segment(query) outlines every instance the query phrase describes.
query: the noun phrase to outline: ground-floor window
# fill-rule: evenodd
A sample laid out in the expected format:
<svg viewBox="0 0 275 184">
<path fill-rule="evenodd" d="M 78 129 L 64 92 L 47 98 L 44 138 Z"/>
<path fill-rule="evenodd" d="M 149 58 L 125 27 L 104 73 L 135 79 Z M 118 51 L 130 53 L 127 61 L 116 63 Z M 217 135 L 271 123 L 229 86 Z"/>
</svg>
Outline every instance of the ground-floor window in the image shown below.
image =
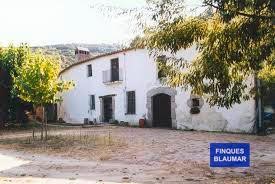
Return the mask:
<svg viewBox="0 0 275 184">
<path fill-rule="evenodd" d="M 89 103 L 90 107 L 90 110 L 95 110 L 95 95 L 90 95 Z"/>
<path fill-rule="evenodd" d="M 127 114 L 135 114 L 136 112 L 136 102 L 135 91 L 128 91 L 127 94 Z"/>
</svg>

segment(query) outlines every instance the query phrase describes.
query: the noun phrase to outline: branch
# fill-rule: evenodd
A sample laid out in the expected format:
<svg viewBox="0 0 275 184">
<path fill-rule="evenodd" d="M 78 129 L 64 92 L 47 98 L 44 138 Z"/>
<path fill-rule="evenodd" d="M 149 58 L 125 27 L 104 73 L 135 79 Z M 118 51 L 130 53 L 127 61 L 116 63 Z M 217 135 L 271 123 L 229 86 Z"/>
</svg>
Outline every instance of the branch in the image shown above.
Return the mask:
<svg viewBox="0 0 275 184">
<path fill-rule="evenodd" d="M 247 17 L 254 18 L 269 19 L 274 19 L 275 17 L 275 16 L 265 16 L 263 15 L 249 14 L 237 11 L 235 13 L 239 15 L 245 16 Z M 203 2 L 207 5 L 210 6 L 219 10 L 219 11 L 223 11 L 224 10 L 219 7 L 210 3 L 206 2 Z"/>
</svg>

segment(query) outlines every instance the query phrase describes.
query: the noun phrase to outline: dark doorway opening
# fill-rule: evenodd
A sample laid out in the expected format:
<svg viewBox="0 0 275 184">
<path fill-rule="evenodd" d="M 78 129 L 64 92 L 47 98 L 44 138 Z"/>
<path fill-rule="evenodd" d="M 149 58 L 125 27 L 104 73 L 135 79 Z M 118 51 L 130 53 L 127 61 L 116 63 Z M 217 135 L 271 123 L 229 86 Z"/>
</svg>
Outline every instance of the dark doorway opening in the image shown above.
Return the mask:
<svg viewBox="0 0 275 184">
<path fill-rule="evenodd" d="M 46 105 L 45 109 L 47 113 L 47 120 L 50 122 L 56 122 L 57 120 L 57 104 L 49 104 L 47 105 Z"/>
<path fill-rule="evenodd" d="M 169 95 L 160 93 L 154 96 L 153 97 L 153 126 L 156 127 L 167 127 L 171 128 L 172 127 L 171 110 L 171 98 Z"/>
<path fill-rule="evenodd" d="M 104 122 L 109 122 L 112 118 L 113 114 L 112 103 L 112 97 L 104 97 L 103 100 L 103 106 L 104 110 L 103 108 L 104 116 Z"/>
</svg>

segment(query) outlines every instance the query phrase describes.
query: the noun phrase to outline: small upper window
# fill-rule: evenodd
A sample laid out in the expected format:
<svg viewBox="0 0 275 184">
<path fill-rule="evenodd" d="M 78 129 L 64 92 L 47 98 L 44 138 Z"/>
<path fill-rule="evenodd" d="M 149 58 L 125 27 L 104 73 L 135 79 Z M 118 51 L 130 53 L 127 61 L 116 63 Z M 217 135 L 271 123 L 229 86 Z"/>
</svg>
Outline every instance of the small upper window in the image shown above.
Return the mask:
<svg viewBox="0 0 275 184">
<path fill-rule="evenodd" d="M 92 65 L 90 63 L 88 66 L 87 64 L 88 76 L 89 77 L 93 76 L 92 75 Z"/>
<path fill-rule="evenodd" d="M 161 69 L 159 69 L 158 74 L 158 79 L 166 78 L 165 77 L 165 72 Z"/>
<path fill-rule="evenodd" d="M 162 55 L 157 57 L 158 68 L 158 72 L 157 75 L 158 73 L 158 78 L 161 79 L 166 77 L 165 72 L 160 66 L 163 62 L 165 62 L 167 58 L 166 59 L 166 55 Z"/>
</svg>

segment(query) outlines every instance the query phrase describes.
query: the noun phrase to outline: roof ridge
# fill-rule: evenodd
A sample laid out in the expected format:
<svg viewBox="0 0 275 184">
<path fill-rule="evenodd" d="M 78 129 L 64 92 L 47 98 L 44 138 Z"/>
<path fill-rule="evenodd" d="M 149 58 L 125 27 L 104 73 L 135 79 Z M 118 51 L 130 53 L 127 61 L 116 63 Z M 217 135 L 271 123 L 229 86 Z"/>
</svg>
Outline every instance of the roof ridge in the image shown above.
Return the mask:
<svg viewBox="0 0 275 184">
<path fill-rule="evenodd" d="M 139 48 L 129 47 L 129 48 L 125 48 L 118 50 L 107 53 L 102 54 L 95 56 L 93 56 L 87 59 L 85 59 L 81 61 L 76 62 L 61 70 L 59 74 L 59 75 L 73 67 L 87 62 L 93 60 L 103 57 L 108 56 L 115 54 L 122 53 L 120 52 L 125 52 L 137 49 Z"/>
</svg>

